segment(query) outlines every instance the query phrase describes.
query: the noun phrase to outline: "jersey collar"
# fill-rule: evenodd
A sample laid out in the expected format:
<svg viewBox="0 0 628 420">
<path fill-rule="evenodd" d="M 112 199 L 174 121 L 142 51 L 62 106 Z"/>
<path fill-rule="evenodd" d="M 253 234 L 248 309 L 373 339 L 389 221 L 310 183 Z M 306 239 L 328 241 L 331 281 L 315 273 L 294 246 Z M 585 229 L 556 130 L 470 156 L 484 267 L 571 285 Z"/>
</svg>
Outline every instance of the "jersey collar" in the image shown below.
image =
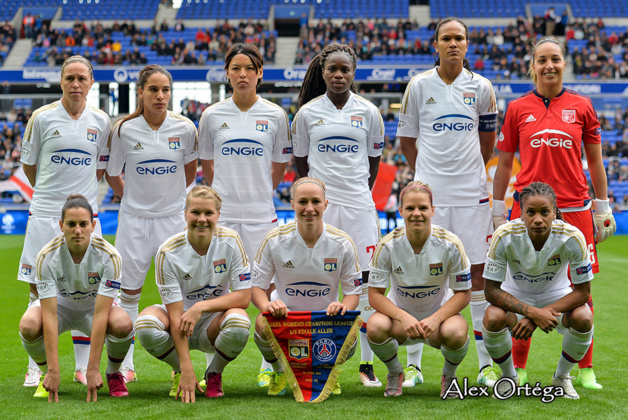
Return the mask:
<svg viewBox="0 0 628 420">
<path fill-rule="evenodd" d="M 542 100 L 546 107 L 547 108 L 548 108 L 551 101 L 551 100 L 539 94 L 536 88 L 533 91 L 536 96 Z M 555 98 L 557 98 L 561 97 L 566 90 L 564 86 L 558 95 L 557 94 Z"/>
</svg>

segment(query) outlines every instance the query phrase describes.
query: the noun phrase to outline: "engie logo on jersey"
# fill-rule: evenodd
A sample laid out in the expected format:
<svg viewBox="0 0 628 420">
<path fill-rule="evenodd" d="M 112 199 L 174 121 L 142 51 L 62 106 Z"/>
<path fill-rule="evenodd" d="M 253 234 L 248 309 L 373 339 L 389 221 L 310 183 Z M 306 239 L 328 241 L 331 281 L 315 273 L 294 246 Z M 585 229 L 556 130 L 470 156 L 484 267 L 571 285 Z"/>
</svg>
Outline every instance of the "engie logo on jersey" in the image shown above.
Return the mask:
<svg viewBox="0 0 628 420">
<path fill-rule="evenodd" d="M 441 132 L 452 131 L 459 132 L 468 131 L 472 131 L 474 127 L 473 119 L 467 115 L 459 114 L 449 114 L 437 118 L 434 120 L 433 127 L 434 131 Z M 470 122 L 464 120 L 466 120 L 472 121 Z"/>
<path fill-rule="evenodd" d="M 91 142 L 95 142 L 97 141 L 97 137 L 98 131 L 95 129 L 87 129 L 87 140 Z"/>
<path fill-rule="evenodd" d="M 225 259 L 221 259 L 219 260 L 213 261 L 214 268 L 214 272 L 218 274 L 222 273 L 227 271 L 226 261 Z"/>
<path fill-rule="evenodd" d="M 562 110 L 562 121 L 570 124 L 575 122 L 576 120 L 576 111 L 574 110 Z"/>
<path fill-rule="evenodd" d="M 443 267 L 442 263 L 438 263 L 436 264 L 430 264 L 429 266 L 430 270 L 430 274 L 431 276 L 435 276 L 442 275 L 443 273 Z"/>
<path fill-rule="evenodd" d="M 359 147 L 359 142 L 353 138 L 341 136 L 331 136 L 318 140 L 317 148 L 319 152 L 324 153 L 330 152 L 347 153 L 358 153 Z"/>
<path fill-rule="evenodd" d="M 267 120 L 257 120 L 256 123 L 256 128 L 255 126 L 256 131 L 264 132 L 268 131 L 268 126 L 269 124 Z"/>
<path fill-rule="evenodd" d="M 88 280 L 89 284 L 95 284 L 100 283 L 101 279 L 100 274 L 97 272 L 88 272 Z"/>
<path fill-rule="evenodd" d="M 475 93 L 463 93 L 463 103 L 466 105 L 471 106 L 475 105 L 476 101 L 476 98 Z"/>
<path fill-rule="evenodd" d="M 328 272 L 332 272 L 337 270 L 337 258 L 325 258 L 324 261 L 324 270 Z"/>
<path fill-rule="evenodd" d="M 323 296 L 327 296 L 331 291 L 331 289 L 327 284 L 323 283 L 308 281 L 303 281 L 299 282 L 288 284 L 285 290 L 286 295 L 293 297 L 310 297 L 314 298 Z"/>
<path fill-rule="evenodd" d="M 62 149 L 54 151 L 51 157 L 51 162 L 58 164 L 65 164 L 73 166 L 89 166 L 92 162 L 92 158 L 91 154 L 85 151 L 78 149 Z M 75 155 L 80 155 L 78 156 L 68 156 L 68 154 Z"/>
<path fill-rule="evenodd" d="M 175 161 L 163 159 L 153 159 L 140 162 L 138 162 L 136 169 L 137 173 L 141 175 L 156 175 L 173 174 L 177 172 L 177 166 Z"/>
<path fill-rule="evenodd" d="M 319 361 L 324 362 L 328 362 L 334 359 L 337 353 L 337 347 L 333 340 L 328 338 L 324 338 L 316 341 L 313 346 L 313 351 L 314 355 Z"/>
<path fill-rule="evenodd" d="M 411 286 L 407 287 L 401 286 L 397 286 L 396 290 L 398 295 L 404 298 L 420 299 L 437 295 L 441 292 L 441 288 L 437 286 Z"/>
<path fill-rule="evenodd" d="M 221 150 L 222 155 L 227 156 L 261 156 L 265 155 L 264 154 L 263 144 L 257 141 L 252 140 L 248 139 L 234 139 L 225 142 L 222 147 Z"/>
<path fill-rule="evenodd" d="M 27 264 L 22 264 L 20 270 L 21 274 L 26 275 L 31 275 L 32 271 L 32 266 Z"/>
<path fill-rule="evenodd" d="M 180 137 L 169 137 L 168 139 L 169 149 L 175 151 L 180 149 Z"/>
<path fill-rule="evenodd" d="M 309 358 L 309 345 L 310 339 L 288 339 L 288 352 L 290 357 L 300 361 L 300 360 L 304 359 Z"/>
<path fill-rule="evenodd" d="M 544 145 L 553 148 L 560 148 L 571 149 L 573 144 L 573 137 L 563 131 L 551 129 L 545 129 L 532 135 L 530 141 L 530 146 L 533 148 L 539 148 Z"/>
<path fill-rule="evenodd" d="M 363 126 L 363 118 L 359 116 L 351 116 L 351 126 L 357 128 L 362 128 Z"/>
<path fill-rule="evenodd" d="M 218 297 L 222 295 L 223 290 L 221 286 L 215 286 L 207 285 L 202 288 L 191 291 L 185 296 L 189 300 L 205 300 L 209 299 L 213 297 Z"/>
</svg>

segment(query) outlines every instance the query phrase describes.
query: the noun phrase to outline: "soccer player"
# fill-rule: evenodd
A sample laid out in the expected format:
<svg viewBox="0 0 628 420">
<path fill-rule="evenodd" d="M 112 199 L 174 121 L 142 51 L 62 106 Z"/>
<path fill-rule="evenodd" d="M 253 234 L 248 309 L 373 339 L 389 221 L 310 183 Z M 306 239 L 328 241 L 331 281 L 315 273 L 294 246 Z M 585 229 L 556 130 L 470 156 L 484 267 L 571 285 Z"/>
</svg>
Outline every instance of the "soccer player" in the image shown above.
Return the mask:
<svg viewBox="0 0 628 420">
<path fill-rule="evenodd" d="M 590 296 L 590 282 L 594 276 L 584 235 L 575 227 L 557 219 L 556 196 L 549 185 L 537 181 L 523 188 L 520 194 L 521 218 L 501 226 L 495 231 L 484 273 L 486 281 L 486 295 L 491 304 L 486 312 L 483 327 L 483 334 L 486 347 L 494 361 L 501 367 L 504 376 L 519 382 L 511 354 L 512 342 L 510 330 L 516 339 L 528 339 L 537 327 L 546 333 L 555 329 L 563 336 L 562 353 L 552 380 L 552 385 L 563 388 L 565 398 L 576 399 L 580 398 L 571 383 L 570 370 L 584 356 L 592 342 L 593 332 L 593 314 L 587 303 Z M 572 289 L 567 275 L 568 267 L 571 274 Z"/>
<path fill-rule="evenodd" d="M 388 368 L 385 396 L 400 396 L 405 374 L 397 356 L 398 346 L 425 343 L 440 350 L 445 359 L 441 381 L 441 398 L 448 398 L 447 391 L 454 379 L 457 367 L 465 357 L 469 342 L 467 321 L 459 314 L 470 302 L 471 279 L 470 264 L 462 244 L 456 235 L 432 223 L 434 208 L 431 188 L 423 182 L 413 180 L 401 191 L 399 211 L 405 222 L 405 227 L 397 228 L 381 240 L 376 249 L 371 264 L 369 303 L 377 311 L 371 316 L 367 331 L 369 343 L 374 352 Z M 386 296 L 386 290 L 390 285 L 390 292 Z"/>
<path fill-rule="evenodd" d="M 59 402 L 60 371 L 58 356 L 58 336 L 65 331 L 76 329 L 91 337 L 91 348 L 86 372 L 87 384 L 87 401 L 97 401 L 97 390 L 103 387 L 103 383 L 99 368 L 103 346 L 106 341 L 108 358 L 106 376 L 110 396 L 117 397 L 129 396 L 119 369 L 133 338 L 133 326 L 128 315 L 113 302 L 120 287 L 120 256 L 114 247 L 101 237 L 93 234 L 96 225 L 93 210 L 87 199 L 80 195 L 70 195 L 63 206 L 59 223 L 62 233 L 45 245 L 36 258 L 36 285 L 39 297 L 24 314 L 20 322 L 19 328 L 23 346 L 45 375 L 36 392 L 34 397 L 47 397 L 49 402 Z"/>
<path fill-rule="evenodd" d="M 379 220 L 370 191 L 375 181 L 383 148 L 384 125 L 379 110 L 372 103 L 355 93 L 354 81 L 357 59 L 353 49 L 344 44 L 329 44 L 310 63 L 299 93 L 300 109 L 292 123 L 292 130 L 295 160 L 299 176 L 310 176 L 323 180 L 327 186 L 327 198 L 330 203 L 324 215 L 325 222 L 345 231 L 356 244 L 364 285 L 358 308 L 365 323 L 360 333 L 361 349 L 360 379 L 363 386 L 378 388 L 381 384 L 373 372 L 373 354 L 366 342 L 366 325 L 373 310 L 368 304 L 367 286 L 368 280 L 368 264 L 381 234 Z"/>
<path fill-rule="evenodd" d="M 485 299 L 482 273 L 490 238 L 493 230 L 485 166 L 491 156 L 495 144 L 497 111 L 495 96 L 491 83 L 485 78 L 471 71 L 465 56 L 469 43 L 468 26 L 458 19 L 450 17 L 440 21 L 435 30 L 434 47 L 438 53 L 436 67 L 412 78 L 407 87 L 400 112 L 397 134 L 400 138 L 401 149 L 408 162 L 415 170 L 415 180 L 422 180 L 430 185 L 435 193 L 434 203 L 438 210 L 434 216 L 434 223 L 456 234 L 463 243 L 471 263 L 472 287 L 470 309 L 479 363 L 479 374 L 477 380 L 480 385 L 493 386 L 498 377 L 482 341 L 481 329 L 484 312 L 488 304 Z M 409 354 L 409 359 L 420 359 L 420 355 Z"/>
<path fill-rule="evenodd" d="M 205 186 L 196 186 L 187 194 L 185 214 L 188 229 L 167 239 L 159 248 L 156 259 L 156 281 L 164 305 L 153 305 L 143 310 L 135 323 L 138 337 L 144 348 L 152 355 L 170 365 L 175 373 L 170 395 L 176 398 L 180 395 L 183 402 L 195 402 L 195 389 L 202 391 L 195 375 L 190 356 L 190 350 L 195 349 L 206 353 L 211 351 L 216 353 L 205 373 L 206 397 L 223 397 L 222 373 L 227 364 L 236 358 L 244 348 L 249 336 L 250 321 L 245 309 L 249 306 L 251 281 L 249 262 L 237 232 L 217 225 L 221 209 L 221 198 L 212 188 Z"/>
<path fill-rule="evenodd" d="M 555 39 L 550 37 L 541 39 L 534 47 L 530 73 L 536 89 L 509 104 L 497 147 L 500 151 L 498 163 L 493 183 L 493 219 L 496 227 L 506 222 L 507 210 L 503 200 L 510 181 L 514 155 L 518 147 L 522 167 L 517 177 L 511 220 L 517 219 L 522 214 L 518 198 L 523 187 L 534 181 L 541 181 L 550 185 L 556 193 L 558 206 L 566 222 L 578 228 L 584 235 L 592 263 L 594 273 L 599 272 L 596 245 L 614 233 L 616 227 L 607 196 L 607 180 L 602 158 L 600 127 L 597 116 L 590 99 L 563 87 L 563 76 L 566 66 L 564 46 Z M 579 361 L 579 372 L 577 383 L 589 389 L 599 389 L 603 386 L 598 384 L 592 368 L 592 345 L 586 356 Z M 515 341 L 513 359 L 522 383 L 527 383 L 525 370 L 530 343 L 530 339 Z M 592 207 L 582 163 L 582 148 L 587 159 L 589 172 L 595 194 L 593 218 L 591 211 Z M 589 303 L 593 311 L 592 299 Z"/>
<path fill-rule="evenodd" d="M 203 112 L 199 125 L 200 155 L 204 175 L 207 181 L 223 198 L 220 225 L 236 231 L 241 237 L 248 255 L 254 256 L 267 232 L 278 226 L 273 199 L 273 192 L 282 180 L 288 163 L 293 155 L 287 114 L 282 108 L 260 97 L 256 92 L 263 78 L 263 57 L 255 45 L 248 43 L 237 43 L 230 48 L 225 58 L 226 77 L 233 89 L 233 96 L 209 107 Z M 271 366 L 263 362 L 258 378 L 258 386 L 267 387 L 270 379 Z"/>
<path fill-rule="evenodd" d="M 113 129 L 110 141 L 110 158 L 107 168 L 107 179 L 116 194 L 122 198 L 115 244 L 122 257 L 122 287 L 120 295 L 121 305 L 135 323 L 142 289 L 147 272 L 159 246 L 169 237 L 183 230 L 185 226 L 183 214 L 187 187 L 195 180 L 198 155 L 196 126 L 188 119 L 167 109 L 171 99 L 172 78 L 169 72 L 157 65 L 150 65 L 143 68 L 139 73 L 138 106 L 134 113 L 118 121 Z M 121 370 L 127 382 L 136 380 L 132 346 Z M 123 181 L 121 173 L 125 167 L 125 176 Z"/>
<path fill-rule="evenodd" d="M 92 64 L 82 56 L 73 56 L 66 59 L 62 65 L 60 83 L 63 94 L 60 100 L 44 106 L 34 112 L 27 125 L 22 144 L 21 160 L 24 171 L 34 189 L 34 193 L 29 212 L 29 219 L 17 279 L 30 284 L 30 306 L 37 298 L 35 271 L 36 256 L 43 246 L 58 235 L 59 214 L 69 194 L 80 194 L 86 197 L 93 209 L 97 212 L 97 182 L 102 177 L 108 159 L 107 140 L 111 130 L 111 124 L 108 116 L 105 112 L 87 105 L 86 98 L 94 81 Z M 89 355 L 89 337 L 74 329 L 71 334 L 74 341 L 75 357 L 76 362 L 74 380 L 87 385 L 86 372 Z M 35 362 L 31 358 L 24 386 L 39 386 L 41 373 Z M 96 222 L 95 233 L 101 234 L 101 224 Z M 98 221 L 96 212 L 93 217 Z"/>
<path fill-rule="evenodd" d="M 326 311 L 327 315 L 343 314 L 348 310 L 355 310 L 358 305 L 362 282 L 362 276 L 353 240 L 344 232 L 323 222 L 323 215 L 328 206 L 325 183 L 317 178 L 303 177 L 296 181 L 291 188 L 291 199 L 296 221 L 272 230 L 265 237 L 256 256 L 253 271 L 252 299 L 255 306 L 261 311 L 266 311 L 277 317 L 287 316 L 288 311 Z M 256 321 L 255 341 L 266 361 L 274 367 L 267 395 L 282 395 L 286 393 L 286 376 L 271 348 L 269 340 L 263 331 L 260 314 Z M 274 275 L 276 288 L 269 300 L 266 294 Z M 332 392 L 337 395 L 341 392 L 339 384 Z M 343 299 L 339 299 L 339 288 L 342 288 Z"/>
</svg>

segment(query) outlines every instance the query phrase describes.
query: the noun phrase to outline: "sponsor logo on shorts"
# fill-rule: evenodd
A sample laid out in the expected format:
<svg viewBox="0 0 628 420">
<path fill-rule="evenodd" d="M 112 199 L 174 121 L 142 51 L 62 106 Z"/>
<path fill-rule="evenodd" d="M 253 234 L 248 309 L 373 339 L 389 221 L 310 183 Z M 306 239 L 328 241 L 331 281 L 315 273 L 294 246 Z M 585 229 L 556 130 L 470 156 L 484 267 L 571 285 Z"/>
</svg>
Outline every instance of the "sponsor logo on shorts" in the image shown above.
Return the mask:
<svg viewBox="0 0 628 420">
<path fill-rule="evenodd" d="M 324 338 L 316 341 L 313 346 L 313 351 L 314 355 L 319 361 L 324 362 L 328 362 L 332 360 L 336 357 L 337 351 L 337 347 L 333 340 L 328 338 Z"/>
<path fill-rule="evenodd" d="M 215 273 L 219 274 L 227 271 L 226 261 L 225 259 L 221 259 L 219 260 L 213 261 L 214 271 Z"/>
<path fill-rule="evenodd" d="M 289 339 L 288 342 L 288 352 L 290 357 L 294 359 L 299 360 L 309 358 L 309 345 L 310 339 Z"/>
<path fill-rule="evenodd" d="M 180 143 L 180 137 L 169 137 L 168 139 L 169 149 L 172 150 L 178 150 L 181 148 Z"/>
<path fill-rule="evenodd" d="M 242 281 L 249 281 L 251 278 L 251 274 L 249 273 L 246 273 L 239 275 L 239 280 Z"/>
<path fill-rule="evenodd" d="M 21 273 L 25 275 L 31 275 L 32 271 L 32 266 L 27 264 L 22 264 L 20 270 Z"/>
<path fill-rule="evenodd" d="M 256 125 L 255 127 L 256 131 L 264 132 L 268 131 L 268 126 L 269 124 L 267 120 L 258 120 L 256 121 Z"/>
<path fill-rule="evenodd" d="M 429 266 L 430 270 L 429 271 L 431 276 L 435 276 L 442 275 L 443 273 L 443 267 L 442 263 L 438 263 L 436 264 L 430 264 Z"/>
<path fill-rule="evenodd" d="M 337 270 L 337 258 L 325 258 L 324 261 L 324 270 L 327 272 L 332 272 Z"/>
<path fill-rule="evenodd" d="M 475 93 L 463 93 L 463 103 L 466 105 L 471 106 L 475 105 L 476 101 L 476 97 Z"/>
<path fill-rule="evenodd" d="M 101 277 L 99 273 L 97 272 L 88 272 L 88 280 L 89 284 L 95 284 L 100 283 L 101 279 Z"/>
<path fill-rule="evenodd" d="M 465 274 L 459 275 L 456 276 L 456 282 L 461 282 L 470 281 L 471 279 L 471 274 L 469 273 Z"/>
<path fill-rule="evenodd" d="M 362 128 L 363 126 L 363 118 L 359 116 L 351 116 L 351 126 L 357 128 Z"/>
<path fill-rule="evenodd" d="M 557 254 L 553 256 L 548 260 L 548 265 L 550 266 L 554 266 L 560 264 L 561 264 L 560 254 Z"/>
<path fill-rule="evenodd" d="M 116 289 L 120 289 L 121 285 L 121 283 L 116 281 L 111 280 L 107 280 L 105 284 L 108 287 Z"/>
<path fill-rule="evenodd" d="M 87 129 L 87 140 L 91 142 L 96 142 L 97 140 L 98 131 L 95 129 Z"/>
<path fill-rule="evenodd" d="M 585 274 L 592 270 L 592 266 L 593 265 L 589 264 L 585 267 L 581 267 L 576 270 L 576 273 L 579 275 Z"/>
</svg>

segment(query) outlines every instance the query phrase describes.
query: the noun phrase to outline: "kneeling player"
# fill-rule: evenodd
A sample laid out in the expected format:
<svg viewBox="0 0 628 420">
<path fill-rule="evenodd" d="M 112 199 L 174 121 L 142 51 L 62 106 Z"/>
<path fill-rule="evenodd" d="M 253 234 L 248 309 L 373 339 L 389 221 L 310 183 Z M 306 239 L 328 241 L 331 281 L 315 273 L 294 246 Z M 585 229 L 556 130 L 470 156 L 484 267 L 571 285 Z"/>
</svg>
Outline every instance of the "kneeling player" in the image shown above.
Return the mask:
<svg viewBox="0 0 628 420">
<path fill-rule="evenodd" d="M 323 214 L 327 206 L 324 183 L 316 178 L 304 177 L 294 183 L 291 190 L 292 206 L 295 212 L 295 222 L 271 230 L 263 240 L 256 257 L 253 273 L 252 299 L 258 310 L 270 312 L 274 317 L 284 317 L 291 311 L 326 311 L 327 315 L 343 314 L 348 310 L 355 310 L 358 305 L 361 291 L 362 276 L 354 243 L 346 233 L 323 222 Z M 282 395 L 286 393 L 286 378 L 282 367 L 279 363 L 263 330 L 260 313 L 256 322 L 255 340 L 265 360 L 274 366 L 267 395 Z M 272 302 L 268 299 L 266 294 L 274 275 L 276 290 L 271 294 Z M 338 384 L 332 392 L 337 395 L 341 392 Z M 342 287 L 343 299 L 338 301 L 340 285 Z M 349 358 L 355 350 L 355 344 L 353 349 Z"/>
<path fill-rule="evenodd" d="M 510 329 L 516 339 L 528 339 L 537 327 L 547 333 L 555 329 L 563 335 L 562 352 L 552 383 L 563 388 L 565 397 L 575 399 L 579 397 L 572 384 L 569 374 L 572 368 L 587 352 L 593 336 L 593 314 L 586 304 L 590 295 L 590 282 L 593 276 L 585 239 L 578 229 L 556 218 L 557 213 L 555 193 L 549 185 L 536 182 L 522 189 L 520 200 L 522 211 L 521 218 L 500 226 L 494 235 L 484 273 L 487 299 L 492 305 L 487 308 L 484 319 L 483 336 L 486 347 L 493 360 L 499 364 L 505 377 L 509 377 L 518 381 L 511 354 L 512 343 Z M 572 290 L 567 274 L 568 266 L 571 274 Z"/>
<path fill-rule="evenodd" d="M 413 181 L 401 191 L 399 211 L 405 222 L 405 227 L 398 228 L 383 238 L 376 248 L 371 264 L 369 302 L 377 312 L 368 321 L 367 334 L 371 348 L 389 369 L 384 396 L 401 396 L 404 371 L 397 357 L 398 346 L 422 342 L 441 350 L 445 360 L 441 382 L 441 397 L 448 395 L 447 390 L 455 378 L 456 369 L 465 357 L 469 342 L 467 321 L 459 314 L 469 303 L 471 284 L 470 264 L 462 244 L 457 235 L 430 223 L 435 211 L 432 202 L 432 192 L 428 185 L 419 181 Z M 390 294 L 384 294 L 390 282 Z"/>
<path fill-rule="evenodd" d="M 60 383 L 60 375 L 58 355 L 58 336 L 63 332 L 74 329 L 92 337 L 87 372 L 88 401 L 97 401 L 97 390 L 103 387 L 103 383 L 99 368 L 103 345 L 107 343 L 108 364 L 106 374 L 110 397 L 128 396 L 128 391 L 119 370 L 133 338 L 133 325 L 125 311 L 112 303 L 120 288 L 120 256 L 114 247 L 102 238 L 92 234 L 96 223 L 93 219 L 93 210 L 83 195 L 69 196 L 62 209 L 60 225 L 62 233 L 44 246 L 37 256 L 36 281 L 39 298 L 26 312 L 21 319 L 19 328 L 24 348 L 40 367 L 45 376 L 41 380 L 35 396 L 58 402 L 58 391 Z"/>
<path fill-rule="evenodd" d="M 189 350 L 194 349 L 207 353 L 215 350 L 215 354 L 205 373 L 206 397 L 223 397 L 222 382 L 222 373 L 227 364 L 236 358 L 243 350 L 249 337 L 250 320 L 245 310 L 250 302 L 250 268 L 243 244 L 235 231 L 217 225 L 220 212 L 221 199 L 212 187 L 196 186 L 187 194 L 185 215 L 187 230 L 171 237 L 160 246 L 155 262 L 157 284 L 164 304 L 151 306 L 142 311 L 136 322 L 137 335 L 144 348 L 152 355 L 170 365 L 175 373 L 170 395 L 177 398 L 180 393 L 183 402 L 195 402 L 195 389 L 203 392 L 194 373 Z"/>
</svg>

